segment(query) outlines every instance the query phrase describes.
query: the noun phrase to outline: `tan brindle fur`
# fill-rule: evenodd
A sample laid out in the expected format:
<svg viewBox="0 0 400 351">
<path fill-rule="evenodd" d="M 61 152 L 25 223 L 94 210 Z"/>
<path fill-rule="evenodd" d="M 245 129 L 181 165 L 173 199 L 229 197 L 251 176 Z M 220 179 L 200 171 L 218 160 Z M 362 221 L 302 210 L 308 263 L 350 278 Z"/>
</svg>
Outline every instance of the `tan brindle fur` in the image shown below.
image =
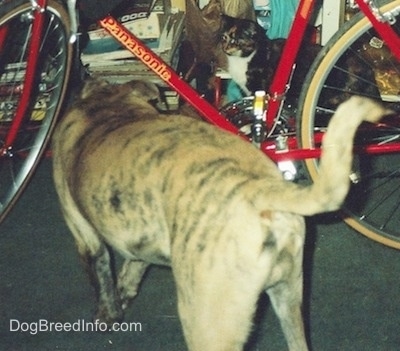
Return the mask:
<svg viewBox="0 0 400 351">
<path fill-rule="evenodd" d="M 95 318 L 108 323 L 122 319 L 123 311 L 134 297 L 143 274 L 150 264 L 170 265 L 176 281 L 179 313 L 189 351 L 241 351 L 251 329 L 253 316 L 260 293 L 266 291 L 280 320 L 290 351 L 307 350 L 301 313 L 302 293 L 302 255 L 305 232 L 303 216 L 338 209 L 348 191 L 352 154 L 352 137 L 361 120 L 376 121 L 385 111 L 367 99 L 353 98 L 340 107 L 334 117 L 325 138 L 320 177 L 312 186 L 304 187 L 284 181 L 275 164 L 249 143 L 204 122 L 179 115 L 161 116 L 146 100 L 157 96 L 157 92 L 145 83 L 114 85 L 96 82 L 89 84 L 58 126 L 53 142 L 55 183 L 66 221 L 74 236 L 80 254 L 87 266 L 98 293 L 98 307 Z M 108 245 L 123 255 L 126 260 L 115 284 L 112 277 Z"/>
</svg>

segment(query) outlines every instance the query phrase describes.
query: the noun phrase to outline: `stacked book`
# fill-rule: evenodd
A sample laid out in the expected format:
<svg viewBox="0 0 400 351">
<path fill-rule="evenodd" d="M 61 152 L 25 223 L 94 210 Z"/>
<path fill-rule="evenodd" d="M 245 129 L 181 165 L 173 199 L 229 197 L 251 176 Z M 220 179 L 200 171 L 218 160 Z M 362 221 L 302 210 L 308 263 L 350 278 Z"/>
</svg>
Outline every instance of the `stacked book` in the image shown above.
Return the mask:
<svg viewBox="0 0 400 351">
<path fill-rule="evenodd" d="M 131 32 L 143 42 L 147 46 L 161 57 L 168 64 L 174 66 L 177 54 L 177 48 L 181 39 L 184 23 L 184 12 L 170 8 L 165 8 L 163 0 L 140 0 L 134 1 L 128 0 L 123 2 L 113 15 Z M 89 41 L 82 54 L 81 59 L 84 65 L 88 66 L 89 71 L 94 75 L 100 75 L 117 82 L 122 82 L 133 79 L 155 79 L 146 67 L 139 60 L 135 58 L 131 52 L 125 49 L 101 27 L 94 23 L 88 30 Z"/>
</svg>

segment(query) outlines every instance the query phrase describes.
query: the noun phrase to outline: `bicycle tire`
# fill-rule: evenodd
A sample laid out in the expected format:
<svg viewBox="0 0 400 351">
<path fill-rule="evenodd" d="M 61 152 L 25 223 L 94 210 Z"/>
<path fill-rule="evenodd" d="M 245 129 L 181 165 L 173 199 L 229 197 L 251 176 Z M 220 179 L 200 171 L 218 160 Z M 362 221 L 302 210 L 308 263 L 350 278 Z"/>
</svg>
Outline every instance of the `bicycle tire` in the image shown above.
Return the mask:
<svg viewBox="0 0 400 351">
<path fill-rule="evenodd" d="M 332 38 L 322 50 L 314 62 L 306 79 L 299 101 L 297 135 L 300 148 L 314 148 L 318 142 L 315 138 L 315 131 L 324 129 L 338 104 L 352 95 L 362 95 L 381 101 L 398 112 L 400 104 L 399 93 L 393 90 L 400 81 L 400 64 L 392 55 L 364 15 L 359 13 L 343 26 Z M 360 165 L 361 179 L 358 184 L 353 185 L 343 207 L 343 216 L 346 223 L 360 233 L 377 242 L 393 248 L 400 249 L 400 154 L 357 155 L 356 159 Z M 359 132 L 358 139 L 363 142 L 374 139 L 390 145 L 390 138 L 397 139 L 400 135 L 400 126 L 396 118 L 386 120 L 385 128 L 375 128 L 365 127 L 366 132 Z M 311 180 L 318 176 L 318 160 L 311 159 L 304 161 Z M 384 13 L 400 7 L 400 0 L 393 1 L 380 1 L 379 9 Z M 350 89 L 342 78 L 346 77 L 354 81 Z M 393 26 L 400 35 L 400 26 L 397 20 Z"/>
<path fill-rule="evenodd" d="M 31 2 L 27 0 L 14 0 L 0 3 L 0 28 L 7 28 L 7 33 L 0 49 L 0 146 L 2 150 L 0 157 L 0 223 L 7 215 L 29 182 L 45 151 L 55 125 L 57 117 L 61 110 L 66 93 L 73 55 L 73 47 L 69 40 L 70 30 L 69 16 L 63 5 L 55 0 L 49 0 L 45 13 L 45 26 L 41 39 L 38 64 L 35 73 L 35 81 L 23 119 L 13 143 L 7 150 L 3 147 L 7 136 L 10 132 L 12 123 L 17 107 L 21 103 L 24 92 L 23 82 L 26 74 L 26 60 L 30 45 L 32 23 L 31 8 Z"/>
</svg>

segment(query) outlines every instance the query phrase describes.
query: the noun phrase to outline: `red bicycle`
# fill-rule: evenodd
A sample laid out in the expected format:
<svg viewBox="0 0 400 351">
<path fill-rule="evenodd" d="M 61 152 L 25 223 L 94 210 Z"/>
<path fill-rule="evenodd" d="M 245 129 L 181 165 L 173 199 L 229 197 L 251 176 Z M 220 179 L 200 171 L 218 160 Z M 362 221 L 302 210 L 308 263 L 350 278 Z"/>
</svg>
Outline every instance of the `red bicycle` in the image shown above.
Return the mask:
<svg viewBox="0 0 400 351">
<path fill-rule="evenodd" d="M 313 64 L 303 86 L 298 105 L 287 113 L 285 95 L 290 86 L 290 76 L 296 61 L 296 56 L 312 12 L 316 5 L 317 0 L 301 0 L 273 83 L 261 100 L 261 105 L 266 106 L 266 110 L 256 117 L 258 98 L 245 98 L 219 110 L 205 100 L 171 68 L 110 15 L 98 22 L 114 37 L 175 90 L 208 121 L 221 128 L 249 139 L 259 138 L 251 132 L 255 123 L 261 123 L 265 132 L 257 142 L 264 153 L 276 162 L 288 179 L 296 175 L 298 162 L 303 161 L 311 179 L 317 176 L 321 139 L 336 105 L 326 103 L 326 97 L 338 92 L 347 96 L 362 95 L 381 101 L 395 112 L 400 110 L 400 27 L 400 0 L 355 0 L 360 11 L 339 30 L 323 48 Z M 74 0 L 68 0 L 67 4 L 54 0 L 1 0 L 0 8 L 0 221 L 4 218 L 28 182 L 45 149 L 64 101 L 74 61 L 74 50 L 77 32 L 77 18 Z M 355 145 L 356 158 L 361 177 L 354 177 L 354 183 L 343 209 L 345 221 L 362 234 L 385 245 L 400 249 L 400 119 L 397 112 L 376 125 L 365 124 L 360 128 Z M 351 70 L 346 62 L 353 57 L 357 58 L 359 70 Z M 352 80 L 351 90 L 340 78 L 344 73 Z M 292 124 L 291 114 L 296 114 L 296 126 Z M 373 85 L 374 89 L 360 89 L 366 85 Z"/>
</svg>

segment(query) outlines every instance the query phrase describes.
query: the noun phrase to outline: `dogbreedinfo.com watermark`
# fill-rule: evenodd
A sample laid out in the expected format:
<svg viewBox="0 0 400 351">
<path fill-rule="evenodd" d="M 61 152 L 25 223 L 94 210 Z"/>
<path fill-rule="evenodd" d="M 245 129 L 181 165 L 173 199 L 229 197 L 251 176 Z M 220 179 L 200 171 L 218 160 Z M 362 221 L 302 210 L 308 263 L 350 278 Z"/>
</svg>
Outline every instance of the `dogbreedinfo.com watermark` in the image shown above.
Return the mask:
<svg viewBox="0 0 400 351">
<path fill-rule="evenodd" d="M 139 322 L 130 322 L 114 323 L 110 326 L 103 322 L 96 320 L 92 322 L 88 322 L 82 319 L 80 319 L 73 323 L 67 322 L 51 322 L 44 319 L 40 319 L 35 322 L 22 322 L 16 319 L 10 319 L 9 328 L 9 332 L 17 332 L 28 333 L 32 335 L 35 335 L 42 332 L 142 332 L 142 324 Z"/>
</svg>

